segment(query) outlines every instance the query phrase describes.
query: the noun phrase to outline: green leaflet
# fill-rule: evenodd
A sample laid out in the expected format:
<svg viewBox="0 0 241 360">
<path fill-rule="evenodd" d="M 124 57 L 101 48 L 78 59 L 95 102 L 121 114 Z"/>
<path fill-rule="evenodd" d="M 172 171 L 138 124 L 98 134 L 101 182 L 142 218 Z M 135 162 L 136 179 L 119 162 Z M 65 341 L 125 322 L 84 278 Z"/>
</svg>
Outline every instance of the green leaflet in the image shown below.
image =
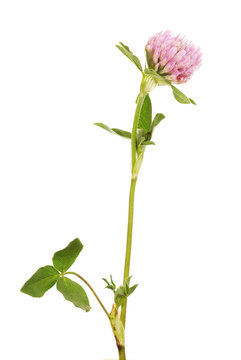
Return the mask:
<svg viewBox="0 0 241 360">
<path fill-rule="evenodd" d="M 148 131 L 150 130 L 152 119 L 152 106 L 149 94 L 147 94 L 143 102 L 141 109 L 137 127 Z"/>
<path fill-rule="evenodd" d="M 111 128 L 106 125 L 102 123 L 95 123 L 94 125 L 98 126 L 113 134 L 116 134 L 122 137 L 131 139 L 131 134 L 130 132 L 115 128 Z"/>
<path fill-rule="evenodd" d="M 173 94 L 175 98 L 179 103 L 186 104 L 192 104 L 196 105 L 197 104 L 193 100 L 189 98 L 183 93 L 178 89 L 175 86 L 171 85 L 171 86 L 173 93 Z"/>
<path fill-rule="evenodd" d="M 49 266 L 40 267 L 29 280 L 25 283 L 21 289 L 21 293 L 22 292 L 29 295 L 33 297 L 42 297 L 46 291 L 50 289 L 56 282 L 59 278 L 60 275 L 58 271 L 52 266 L 47 265 Z"/>
<path fill-rule="evenodd" d="M 116 45 L 116 46 L 128 59 L 134 63 L 141 72 L 143 72 L 142 66 L 139 59 L 130 51 L 129 47 L 120 42 L 120 45 Z"/>
<path fill-rule="evenodd" d="M 82 244 L 78 238 L 76 238 L 76 239 L 70 242 L 67 247 L 55 253 L 52 259 L 54 267 L 62 273 L 69 269 L 69 268 L 74 262 L 83 248 Z"/>
<path fill-rule="evenodd" d="M 58 281 L 57 282 L 57 290 L 61 292 L 66 300 L 70 301 L 71 302 L 77 307 L 82 309 L 87 312 L 91 309 L 88 298 L 84 289 L 77 283 L 64 276 L 65 277 L 60 277 Z"/>
</svg>

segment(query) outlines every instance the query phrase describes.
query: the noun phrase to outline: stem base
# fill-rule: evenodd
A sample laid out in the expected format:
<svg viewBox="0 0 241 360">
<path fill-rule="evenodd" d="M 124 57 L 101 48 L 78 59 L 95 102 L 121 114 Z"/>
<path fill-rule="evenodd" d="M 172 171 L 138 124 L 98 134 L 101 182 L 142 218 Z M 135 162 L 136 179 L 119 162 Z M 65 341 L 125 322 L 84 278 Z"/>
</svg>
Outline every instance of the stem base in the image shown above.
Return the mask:
<svg viewBox="0 0 241 360">
<path fill-rule="evenodd" d="M 125 347 L 118 347 L 119 355 L 119 360 L 126 360 L 125 349 Z"/>
</svg>

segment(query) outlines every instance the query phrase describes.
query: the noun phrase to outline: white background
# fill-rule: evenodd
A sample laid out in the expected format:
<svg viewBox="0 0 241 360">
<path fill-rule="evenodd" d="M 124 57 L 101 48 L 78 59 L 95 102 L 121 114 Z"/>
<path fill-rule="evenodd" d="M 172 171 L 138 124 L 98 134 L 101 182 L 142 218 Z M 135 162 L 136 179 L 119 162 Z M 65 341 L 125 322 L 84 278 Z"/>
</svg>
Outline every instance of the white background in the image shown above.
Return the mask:
<svg viewBox="0 0 241 360">
<path fill-rule="evenodd" d="M 130 143 L 92 125 L 95 121 L 130 131 L 135 108 L 135 100 L 141 79 L 139 71 L 114 46 L 119 41 L 125 42 L 144 64 L 144 47 L 150 35 L 165 29 L 185 35 L 203 50 L 203 64 L 190 81 L 178 88 L 197 101 L 198 106 L 182 105 L 175 101 L 168 87 L 157 88 L 152 94 L 153 113 L 162 112 L 167 116 L 153 135 L 157 145 L 147 149 L 136 190 L 133 249 L 131 268 L 134 283 L 139 283 L 139 287 L 129 300 L 126 343 L 128 360 L 241 360 L 241 298 L 240 281 L 241 273 L 240 218 L 241 214 L 240 167 L 241 148 L 240 87 L 240 14 L 237 1 L 130 1 L 68 1 L 2 0 L 0 4 L 0 130 L 1 202 L 0 206 L 1 236 L 1 358 L 5 360 L 20 359 L 30 360 L 69 359 L 99 360 L 118 357 L 109 324 L 92 294 L 88 293 L 93 310 L 86 314 L 68 302 L 53 288 L 41 299 L 35 299 L 20 293 L 19 289 L 38 267 L 51 263 L 51 255 L 76 237 L 81 239 L 85 248 L 72 268 L 91 282 L 107 307 L 111 308 L 112 296 L 101 279 L 111 273 L 119 285 L 122 279 L 126 233 L 130 168 Z"/>
</svg>

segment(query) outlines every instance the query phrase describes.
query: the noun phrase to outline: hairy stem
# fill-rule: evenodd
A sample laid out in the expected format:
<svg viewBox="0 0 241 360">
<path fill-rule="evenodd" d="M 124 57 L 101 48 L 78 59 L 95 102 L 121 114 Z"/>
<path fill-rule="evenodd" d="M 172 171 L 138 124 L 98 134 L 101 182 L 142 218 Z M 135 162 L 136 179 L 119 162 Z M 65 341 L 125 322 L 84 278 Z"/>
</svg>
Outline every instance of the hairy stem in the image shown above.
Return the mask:
<svg viewBox="0 0 241 360">
<path fill-rule="evenodd" d="M 92 292 L 95 297 L 104 311 L 108 317 L 109 319 L 109 314 L 107 310 L 96 293 L 90 284 L 80 275 L 74 272 L 68 272 L 64 273 L 64 275 L 71 274 L 76 276 L 84 282 L 89 288 Z"/>
</svg>

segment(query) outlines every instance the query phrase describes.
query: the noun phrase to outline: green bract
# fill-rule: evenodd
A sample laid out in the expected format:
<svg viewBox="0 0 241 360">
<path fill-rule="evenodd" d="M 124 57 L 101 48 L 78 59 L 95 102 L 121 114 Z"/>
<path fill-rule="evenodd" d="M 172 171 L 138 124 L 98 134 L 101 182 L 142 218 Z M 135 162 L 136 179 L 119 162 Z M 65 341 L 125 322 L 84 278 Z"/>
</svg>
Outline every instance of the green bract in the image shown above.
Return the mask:
<svg viewBox="0 0 241 360">
<path fill-rule="evenodd" d="M 150 68 L 146 68 L 144 72 L 144 74 L 148 76 L 149 77 L 151 77 L 158 86 L 169 85 L 172 83 L 164 77 L 158 74 L 154 69 Z"/>
</svg>

